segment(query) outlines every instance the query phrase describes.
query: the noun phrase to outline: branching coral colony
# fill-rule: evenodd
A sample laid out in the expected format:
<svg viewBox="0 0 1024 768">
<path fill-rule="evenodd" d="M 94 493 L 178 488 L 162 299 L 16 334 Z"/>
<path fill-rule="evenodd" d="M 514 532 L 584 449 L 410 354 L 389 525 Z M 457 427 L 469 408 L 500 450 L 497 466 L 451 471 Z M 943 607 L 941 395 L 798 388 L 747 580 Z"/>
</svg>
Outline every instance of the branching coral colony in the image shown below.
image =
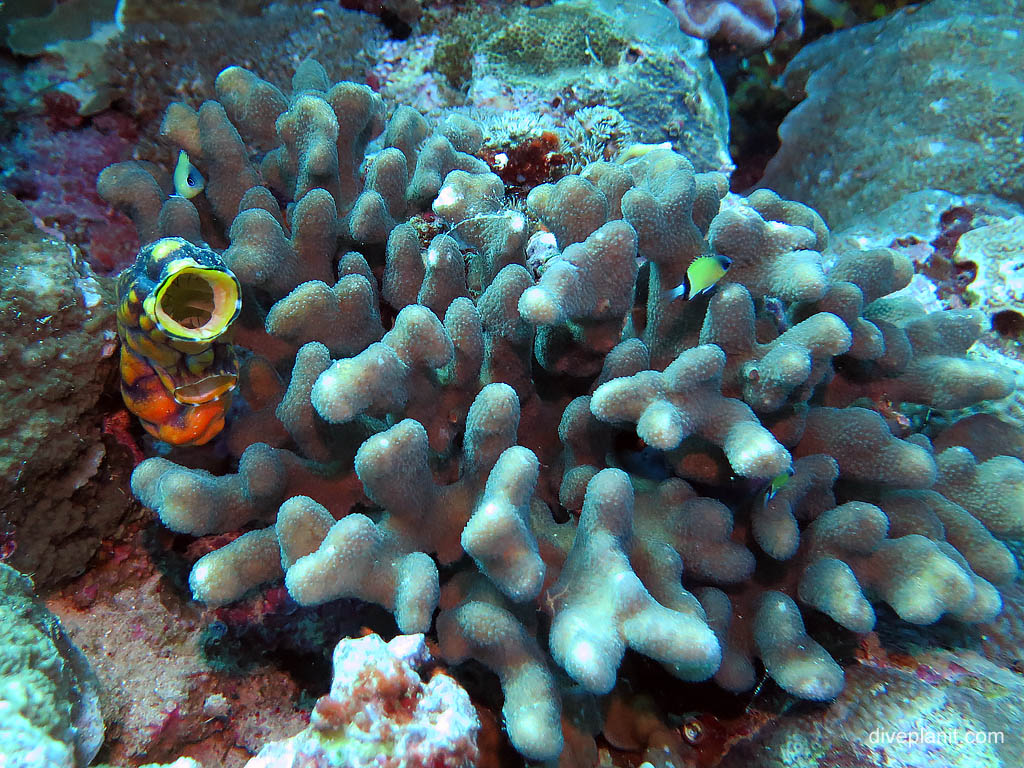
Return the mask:
<svg viewBox="0 0 1024 768">
<path fill-rule="evenodd" d="M 132 489 L 172 530 L 197 536 L 261 525 L 197 561 L 189 579 L 195 598 L 213 606 L 236 600 L 254 587 L 281 579 L 300 605 L 356 596 L 392 611 L 402 632 L 436 631 L 442 655 L 451 663 L 474 658 L 501 678 L 508 737 L 524 757 L 551 758 L 562 750 L 560 669 L 593 695 L 610 692 L 627 647 L 650 657 L 684 680 L 714 679 L 729 692 L 753 688 L 759 662 L 779 685 L 796 696 L 827 701 L 843 688 L 843 670 L 805 630 L 801 609 L 816 609 L 857 633 L 875 624 L 873 604 L 886 603 L 905 621 L 929 624 L 944 615 L 984 622 L 1001 610 L 997 586 L 1015 578 L 1017 564 L 1002 540 L 1024 536 L 1024 463 L 967 437 L 936 455 L 925 433 L 894 435 L 876 404 L 885 399 L 955 410 L 1010 393 L 1010 374 L 964 356 L 982 330 L 983 316 L 969 310 L 926 314 L 909 299 L 888 296 L 912 277 L 907 259 L 887 249 L 846 254 L 826 275 L 820 261 L 828 230 L 816 212 L 763 190 L 720 210 L 727 179 L 717 173 L 695 174 L 688 159 L 660 147 L 622 163 L 601 162 L 529 192 L 523 214 L 481 158 L 482 127 L 458 115 L 435 126 L 405 106 L 386 121 L 382 100 L 362 84 L 329 84 L 322 66 L 306 61 L 295 75 L 291 97 L 244 69 L 230 67 L 216 79 L 218 101 L 168 108 L 161 133 L 209 178 L 202 196 L 170 198 L 144 166 L 125 162 L 105 169 L 98 182 L 103 197 L 132 217 L 144 243 L 169 235 L 220 247 L 244 294 L 235 339 L 244 412 L 228 421 L 226 441 L 238 457 L 237 473 L 220 477 L 154 457 L 137 466 Z M 713 252 L 733 262 L 711 298 L 670 299 L 692 259 Z M 556 238 L 558 251 L 538 279 L 526 268 L 526 241 L 542 227 Z"/>
</svg>

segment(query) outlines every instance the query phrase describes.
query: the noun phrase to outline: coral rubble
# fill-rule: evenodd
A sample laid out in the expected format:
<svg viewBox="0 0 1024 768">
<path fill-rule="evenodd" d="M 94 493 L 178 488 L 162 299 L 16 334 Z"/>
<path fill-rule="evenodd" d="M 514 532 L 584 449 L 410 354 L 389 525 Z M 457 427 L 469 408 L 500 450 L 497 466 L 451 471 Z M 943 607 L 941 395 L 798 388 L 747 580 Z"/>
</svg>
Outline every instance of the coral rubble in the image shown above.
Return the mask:
<svg viewBox="0 0 1024 768">
<path fill-rule="evenodd" d="M 1002 335 L 1024 340 L 1024 216 L 1019 215 L 1012 218 L 992 223 L 967 232 L 958 241 L 952 259 L 959 267 L 974 271 L 974 278 L 965 288 L 966 300 L 986 313 L 992 320 L 993 325 Z"/>
<path fill-rule="evenodd" d="M 106 730 L 100 755 L 104 765 L 123 766 L 169 761 L 185 753 L 207 767 L 239 768 L 266 743 L 288 737 L 308 725 L 309 711 L 298 684 L 286 670 L 259 663 L 285 641 L 290 651 L 307 663 L 312 657 L 303 644 L 314 644 L 317 661 L 324 646 L 333 645 L 337 638 L 318 635 L 316 610 L 300 618 L 280 590 L 271 590 L 247 604 L 224 609 L 195 610 L 165 576 L 174 556 L 167 541 L 154 541 L 149 524 L 133 523 L 116 538 L 107 539 L 86 573 L 49 594 L 46 606 L 60 617 L 64 630 L 90 661 L 98 679 Z M 355 633 L 361 625 L 351 604 L 325 606 L 332 632 Z M 328 686 L 330 670 L 329 659 L 307 668 Z M 270 627 L 279 630 L 270 640 Z"/>
<path fill-rule="evenodd" d="M 104 197 L 133 218 L 145 241 L 171 236 L 216 245 L 242 285 L 239 389 L 247 405 L 227 425 L 225 444 L 237 460 L 236 472 L 218 476 L 164 456 L 145 460 L 132 475 L 133 491 L 173 531 L 197 536 L 250 529 L 195 561 L 189 581 L 194 597 L 213 606 L 232 602 L 259 586 L 280 581 L 303 606 L 352 596 L 387 608 L 404 634 L 436 630 L 441 656 L 452 665 L 473 659 L 499 677 L 504 694 L 504 720 L 512 745 L 528 759 L 551 759 L 582 736 L 564 699 L 609 693 L 627 648 L 648 657 L 684 681 L 713 680 L 732 693 L 754 689 L 760 664 L 779 686 L 798 697 L 830 701 L 842 692 L 845 673 L 803 618 L 823 614 L 853 633 L 872 629 L 878 604 L 888 604 L 904 621 L 925 624 L 947 615 L 966 622 L 990 621 L 1000 610 L 999 587 L 1018 573 L 1004 540 L 1020 538 L 1024 462 L 920 427 L 894 431 L 887 419 L 903 402 L 949 411 L 1008 396 L 1011 374 L 964 356 L 983 329 L 983 315 L 973 310 L 925 313 L 914 299 L 900 294 L 913 273 L 907 256 L 886 247 L 848 251 L 826 270 L 827 228 L 815 211 L 762 189 L 745 199 L 728 198 L 722 173 L 696 173 L 688 159 L 664 147 L 642 147 L 533 188 L 518 202 L 484 159 L 482 130 L 462 114 L 433 124 L 408 107 L 387 116 L 381 98 L 365 86 L 331 80 L 311 59 L 298 68 L 289 95 L 247 70 L 232 66 L 216 78 L 217 100 L 168 108 L 161 129 L 165 141 L 186 151 L 209 181 L 195 201 L 166 196 L 143 164 L 124 163 L 105 169 L 98 183 Z M 693 260 L 712 251 L 732 259 L 715 292 L 685 301 L 671 298 Z M 539 278 L 527 268 L 526 243 L 541 230 L 554 241 Z"/>
<path fill-rule="evenodd" d="M 381 765 L 382 758 L 397 768 L 458 768 L 474 764 L 477 757 L 476 733 L 480 725 L 468 695 L 450 676 L 439 672 L 424 683 L 415 669 L 430 659 L 422 634 L 398 636 L 386 643 L 374 634 L 357 639 L 342 639 L 333 652 L 333 680 L 330 692 L 316 702 L 308 728 L 287 740 L 266 744 L 245 768 L 309 768 L 337 766 L 348 768 Z"/>
</svg>

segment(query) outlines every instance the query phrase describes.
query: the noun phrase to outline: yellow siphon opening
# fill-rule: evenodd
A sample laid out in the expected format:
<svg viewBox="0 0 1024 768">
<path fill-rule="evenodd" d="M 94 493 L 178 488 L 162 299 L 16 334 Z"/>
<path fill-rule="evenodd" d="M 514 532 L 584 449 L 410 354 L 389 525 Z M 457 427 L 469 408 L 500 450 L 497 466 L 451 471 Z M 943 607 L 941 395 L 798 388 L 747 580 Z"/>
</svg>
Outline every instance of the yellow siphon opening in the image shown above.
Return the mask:
<svg viewBox="0 0 1024 768">
<path fill-rule="evenodd" d="M 195 266 L 186 266 L 168 278 L 157 288 L 155 315 L 162 329 L 170 335 L 186 339 L 200 341 L 214 340 L 224 332 L 237 315 L 239 293 L 237 281 L 231 274 L 223 271 Z"/>
</svg>

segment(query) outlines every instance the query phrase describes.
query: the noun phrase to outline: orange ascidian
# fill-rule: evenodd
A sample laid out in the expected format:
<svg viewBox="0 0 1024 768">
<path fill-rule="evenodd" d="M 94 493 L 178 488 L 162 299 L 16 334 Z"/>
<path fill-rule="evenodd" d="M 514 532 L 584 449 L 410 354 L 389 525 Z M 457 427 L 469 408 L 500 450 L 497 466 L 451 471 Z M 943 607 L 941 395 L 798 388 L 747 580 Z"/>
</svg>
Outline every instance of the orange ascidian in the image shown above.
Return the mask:
<svg viewBox="0 0 1024 768">
<path fill-rule="evenodd" d="M 117 325 L 122 344 L 120 363 L 122 396 L 127 407 L 154 437 L 175 445 L 202 445 L 222 431 L 237 379 L 237 364 L 229 331 L 241 308 L 240 284 L 215 251 L 170 236 L 144 246 L 134 263 L 118 277 Z"/>
</svg>

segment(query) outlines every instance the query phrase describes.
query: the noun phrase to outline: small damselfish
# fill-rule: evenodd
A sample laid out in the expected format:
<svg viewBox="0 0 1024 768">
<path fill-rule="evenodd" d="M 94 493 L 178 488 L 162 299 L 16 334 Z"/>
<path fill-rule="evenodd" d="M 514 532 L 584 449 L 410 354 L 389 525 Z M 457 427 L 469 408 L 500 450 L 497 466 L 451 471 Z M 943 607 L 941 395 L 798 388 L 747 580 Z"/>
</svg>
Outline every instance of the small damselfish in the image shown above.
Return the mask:
<svg viewBox="0 0 1024 768">
<path fill-rule="evenodd" d="M 180 238 L 164 238 L 143 247 L 135 263 L 119 275 L 117 321 L 121 343 L 120 371 L 122 396 L 127 407 L 154 437 L 175 445 L 202 445 L 221 432 L 237 379 L 237 364 L 229 331 L 241 308 L 240 283 L 215 252 Z"/>
<path fill-rule="evenodd" d="M 176 194 L 187 199 L 194 198 L 205 189 L 205 180 L 196 167 L 192 164 L 186 151 L 180 150 L 173 177 L 173 181 Z"/>
<path fill-rule="evenodd" d="M 791 478 L 795 473 L 792 467 L 786 470 L 775 477 L 768 483 L 765 494 L 765 503 L 770 502 L 780 490 L 786 486 Z"/>
<path fill-rule="evenodd" d="M 709 293 L 725 274 L 731 264 L 731 260 L 727 257 L 722 255 L 705 255 L 695 259 L 689 264 L 683 282 L 678 286 L 665 292 L 666 298 L 671 301 L 680 298 L 689 301 L 699 295 Z"/>
</svg>

